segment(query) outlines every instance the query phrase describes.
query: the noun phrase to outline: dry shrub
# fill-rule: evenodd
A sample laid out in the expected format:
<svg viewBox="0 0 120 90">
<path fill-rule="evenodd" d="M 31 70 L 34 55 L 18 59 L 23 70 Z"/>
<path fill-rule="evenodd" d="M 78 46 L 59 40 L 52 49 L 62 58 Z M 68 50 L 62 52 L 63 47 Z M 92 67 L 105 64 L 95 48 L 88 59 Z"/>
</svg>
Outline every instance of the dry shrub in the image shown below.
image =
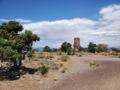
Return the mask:
<svg viewBox="0 0 120 90">
<path fill-rule="evenodd" d="M 70 59 L 69 56 L 65 55 L 63 55 L 58 59 L 64 62 L 68 61 Z"/>
<path fill-rule="evenodd" d="M 113 51 L 109 53 L 111 54 L 109 55 L 118 56 L 118 52 Z"/>
<path fill-rule="evenodd" d="M 63 63 L 60 63 L 60 67 L 63 67 L 64 66 Z"/>
<path fill-rule="evenodd" d="M 54 57 L 53 55 L 48 55 L 44 58 L 52 60 Z"/>
<path fill-rule="evenodd" d="M 45 66 L 47 65 L 41 65 L 43 66 L 39 67 L 38 72 L 39 70 L 41 74 L 44 75 L 48 73 L 49 67 Z"/>
<path fill-rule="evenodd" d="M 58 70 L 59 69 L 59 65 L 55 63 L 53 63 L 51 67 L 53 71 L 54 70 Z"/>
<path fill-rule="evenodd" d="M 67 69 L 68 68 L 63 68 L 61 71 L 61 73 L 65 73 Z"/>
<path fill-rule="evenodd" d="M 43 53 L 39 53 L 37 56 L 37 58 L 41 59 L 45 58 L 45 55 Z"/>
<path fill-rule="evenodd" d="M 92 61 L 89 63 L 90 67 L 96 67 L 100 65 L 98 64 L 94 61 Z"/>
</svg>

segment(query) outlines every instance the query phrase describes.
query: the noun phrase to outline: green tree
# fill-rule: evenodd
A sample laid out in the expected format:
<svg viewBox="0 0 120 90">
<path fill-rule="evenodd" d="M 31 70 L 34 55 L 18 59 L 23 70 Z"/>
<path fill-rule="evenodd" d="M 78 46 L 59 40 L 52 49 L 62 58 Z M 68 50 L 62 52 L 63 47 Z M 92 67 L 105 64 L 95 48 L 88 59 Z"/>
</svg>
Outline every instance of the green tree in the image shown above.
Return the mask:
<svg viewBox="0 0 120 90">
<path fill-rule="evenodd" d="M 80 45 L 79 51 L 84 51 L 84 48 L 81 46 Z"/>
<path fill-rule="evenodd" d="M 0 59 L 1 61 L 5 61 L 10 63 L 10 65 L 13 65 L 15 67 L 20 67 L 22 64 L 22 60 L 25 59 L 25 55 L 31 52 L 32 51 L 32 47 L 33 43 L 34 42 L 39 40 L 39 37 L 35 34 L 34 34 L 30 31 L 25 30 L 25 32 L 20 32 L 23 31 L 23 27 L 22 26 L 19 22 L 13 21 L 9 21 L 9 22 L 1 24 L 0 27 Z"/>
<path fill-rule="evenodd" d="M 117 52 L 119 52 L 120 54 L 120 48 L 118 48 L 112 47 L 111 50 Z"/>
<path fill-rule="evenodd" d="M 99 52 L 106 52 L 108 50 L 108 46 L 105 44 L 98 44 L 96 47 L 96 51 Z"/>
<path fill-rule="evenodd" d="M 90 42 L 88 46 L 88 51 L 94 53 L 95 53 L 96 49 L 96 44 L 95 44 L 92 42 Z"/>
<path fill-rule="evenodd" d="M 59 50 L 56 48 L 52 48 L 52 52 L 57 52 Z"/>
<path fill-rule="evenodd" d="M 65 53 L 71 49 L 72 49 L 72 45 L 71 44 L 67 42 L 63 42 L 61 46 L 61 51 L 65 52 Z"/>
<path fill-rule="evenodd" d="M 49 46 L 45 46 L 43 49 L 44 52 L 51 52 L 51 48 Z"/>
</svg>

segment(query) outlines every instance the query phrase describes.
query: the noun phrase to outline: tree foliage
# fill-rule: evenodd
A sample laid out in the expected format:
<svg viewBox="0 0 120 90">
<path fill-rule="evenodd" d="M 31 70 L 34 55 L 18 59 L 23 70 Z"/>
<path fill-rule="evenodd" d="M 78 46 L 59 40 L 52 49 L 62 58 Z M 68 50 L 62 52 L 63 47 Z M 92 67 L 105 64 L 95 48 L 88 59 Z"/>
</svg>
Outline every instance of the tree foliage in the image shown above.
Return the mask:
<svg viewBox="0 0 120 90">
<path fill-rule="evenodd" d="M 95 44 L 92 42 L 90 42 L 88 46 L 88 51 L 94 53 L 95 53 L 96 49 L 96 44 Z"/>
<path fill-rule="evenodd" d="M 72 45 L 71 44 L 67 42 L 63 42 L 61 46 L 61 51 L 65 52 L 65 54 L 68 50 L 72 49 Z"/>
<path fill-rule="evenodd" d="M 5 61 L 11 63 L 12 65 L 17 67 L 18 66 L 20 67 L 22 63 L 22 60 L 25 59 L 25 56 L 27 53 L 32 51 L 32 47 L 33 43 L 34 42 L 39 40 L 39 37 L 35 34 L 34 34 L 30 31 L 25 30 L 25 32 L 21 32 L 23 31 L 23 27 L 19 22 L 13 21 L 9 21 L 9 22 L 1 24 L 0 27 L 0 59 L 1 61 Z"/>
<path fill-rule="evenodd" d="M 99 52 L 106 52 L 108 50 L 108 46 L 105 44 L 98 44 L 96 47 L 96 51 Z"/>
<path fill-rule="evenodd" d="M 43 49 L 44 52 L 51 52 L 51 48 L 49 46 L 45 46 Z"/>
</svg>

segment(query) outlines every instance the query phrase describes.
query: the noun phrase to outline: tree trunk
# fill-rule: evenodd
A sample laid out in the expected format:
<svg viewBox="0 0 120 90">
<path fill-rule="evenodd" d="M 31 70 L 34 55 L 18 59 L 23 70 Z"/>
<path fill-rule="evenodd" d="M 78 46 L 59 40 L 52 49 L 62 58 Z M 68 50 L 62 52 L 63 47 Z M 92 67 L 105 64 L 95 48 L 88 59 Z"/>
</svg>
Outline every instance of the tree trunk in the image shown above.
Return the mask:
<svg viewBox="0 0 120 90">
<path fill-rule="evenodd" d="M 18 67 L 21 67 L 22 65 L 22 60 L 19 60 L 18 65 Z"/>
<path fill-rule="evenodd" d="M 27 54 L 23 54 L 23 57 L 21 58 L 25 59 L 25 55 Z"/>
<path fill-rule="evenodd" d="M 16 66 L 17 68 L 17 61 L 15 59 L 13 63 L 15 68 Z"/>
<path fill-rule="evenodd" d="M 21 56 L 18 61 L 18 67 L 21 67 L 22 65 L 22 56 Z"/>
</svg>

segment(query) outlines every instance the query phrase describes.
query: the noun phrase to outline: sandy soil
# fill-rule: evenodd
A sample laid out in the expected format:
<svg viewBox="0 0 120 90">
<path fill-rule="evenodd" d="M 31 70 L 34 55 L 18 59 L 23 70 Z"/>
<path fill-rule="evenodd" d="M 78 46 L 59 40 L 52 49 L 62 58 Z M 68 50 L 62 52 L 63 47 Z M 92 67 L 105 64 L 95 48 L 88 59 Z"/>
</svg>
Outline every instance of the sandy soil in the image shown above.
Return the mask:
<svg viewBox="0 0 120 90">
<path fill-rule="evenodd" d="M 71 56 L 69 61 L 64 64 L 64 67 L 60 69 L 57 71 L 51 71 L 49 72 L 47 77 L 44 78 L 39 75 L 40 74 L 29 75 L 29 74 L 22 76 L 19 80 L 9 81 L 1 81 L 0 84 L 0 90 L 120 90 L 120 59 L 118 58 L 106 57 L 93 55 L 91 56 L 82 56 L 84 57 Z M 98 66 L 96 67 L 90 67 L 90 64 L 91 60 L 96 62 Z M 68 68 L 67 69 L 65 73 L 61 73 L 61 70 L 64 68 Z M 33 66 L 38 66 L 38 61 L 34 61 Z"/>
<path fill-rule="evenodd" d="M 85 69 L 83 73 L 79 73 L 82 71 L 80 70 L 77 71 L 81 71 L 80 72 L 74 73 L 73 74 L 68 76 L 65 80 L 61 81 L 62 82 L 58 84 L 51 89 L 52 90 L 120 90 L 120 63 L 119 61 L 120 59 L 116 58 L 105 57 L 100 58 L 100 55 L 99 57 L 95 56 L 92 57 L 88 56 L 90 57 L 81 57 L 83 61 L 83 59 L 87 62 L 89 62 L 90 58 L 92 58 L 92 59 L 97 61 L 97 65 L 98 63 L 99 65 L 100 66 L 95 69 L 90 69 L 86 70 Z M 81 67 L 81 66 L 76 64 L 76 69 Z M 76 63 L 79 63 L 79 61 L 76 61 Z"/>
</svg>

